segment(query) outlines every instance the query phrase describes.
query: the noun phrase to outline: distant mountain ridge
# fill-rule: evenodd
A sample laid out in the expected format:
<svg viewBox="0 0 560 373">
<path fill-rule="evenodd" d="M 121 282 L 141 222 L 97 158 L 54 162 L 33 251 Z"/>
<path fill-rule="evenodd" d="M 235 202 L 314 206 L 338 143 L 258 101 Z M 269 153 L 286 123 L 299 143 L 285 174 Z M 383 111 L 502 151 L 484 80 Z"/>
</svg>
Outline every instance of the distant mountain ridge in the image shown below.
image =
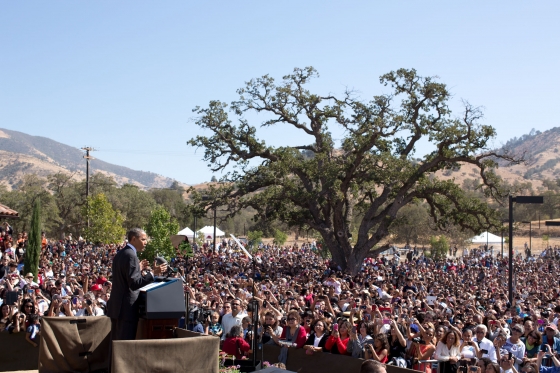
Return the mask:
<svg viewBox="0 0 560 373">
<path fill-rule="evenodd" d="M 57 172 L 63 172 L 69 174 L 74 174 L 76 179 L 84 179 L 86 170 L 86 163 L 83 157 L 84 152 L 78 149 L 45 137 L 33 136 L 20 132 L 0 128 L 0 182 L 10 188 L 18 184 L 24 174 L 34 173 L 44 177 Z M 91 162 L 92 172 L 100 172 L 113 177 L 118 184 L 130 183 L 145 189 L 169 187 L 175 180 L 152 172 L 138 171 L 96 159 Z"/>
</svg>

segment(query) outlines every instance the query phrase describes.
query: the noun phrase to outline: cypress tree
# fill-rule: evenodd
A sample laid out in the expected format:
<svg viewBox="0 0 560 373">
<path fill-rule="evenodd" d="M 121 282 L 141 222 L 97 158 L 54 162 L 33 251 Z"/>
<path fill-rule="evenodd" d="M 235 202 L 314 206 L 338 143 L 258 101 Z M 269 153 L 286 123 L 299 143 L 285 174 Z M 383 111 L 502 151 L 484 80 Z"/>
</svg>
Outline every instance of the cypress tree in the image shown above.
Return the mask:
<svg viewBox="0 0 560 373">
<path fill-rule="evenodd" d="M 24 269 L 25 273 L 33 273 L 35 282 L 37 281 L 38 269 L 41 250 L 41 234 L 40 203 L 39 199 L 36 199 L 33 209 L 31 220 L 29 236 L 24 262 Z"/>
</svg>

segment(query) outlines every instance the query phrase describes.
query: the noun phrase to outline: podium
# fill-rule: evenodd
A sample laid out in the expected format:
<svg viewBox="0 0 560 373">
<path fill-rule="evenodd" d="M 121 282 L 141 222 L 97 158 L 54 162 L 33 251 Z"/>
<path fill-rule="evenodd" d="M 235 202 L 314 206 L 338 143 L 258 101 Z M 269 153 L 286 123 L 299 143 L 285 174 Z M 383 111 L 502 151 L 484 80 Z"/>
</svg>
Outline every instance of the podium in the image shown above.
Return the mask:
<svg viewBox="0 0 560 373">
<path fill-rule="evenodd" d="M 173 278 L 158 282 L 154 282 L 140 289 L 139 300 L 139 314 L 140 318 L 137 333 L 137 339 L 160 339 L 173 337 L 173 329 L 178 326 L 178 320 L 185 315 L 185 301 L 182 280 Z"/>
</svg>

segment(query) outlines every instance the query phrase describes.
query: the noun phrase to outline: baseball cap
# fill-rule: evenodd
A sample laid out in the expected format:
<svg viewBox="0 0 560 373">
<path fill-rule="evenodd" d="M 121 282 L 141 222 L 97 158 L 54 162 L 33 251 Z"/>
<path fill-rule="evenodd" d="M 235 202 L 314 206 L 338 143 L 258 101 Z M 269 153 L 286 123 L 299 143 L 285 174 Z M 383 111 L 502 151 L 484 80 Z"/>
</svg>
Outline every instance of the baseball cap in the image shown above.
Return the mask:
<svg viewBox="0 0 560 373">
<path fill-rule="evenodd" d="M 102 286 L 99 284 L 95 284 L 91 287 L 91 291 L 98 291 L 102 290 Z"/>
</svg>

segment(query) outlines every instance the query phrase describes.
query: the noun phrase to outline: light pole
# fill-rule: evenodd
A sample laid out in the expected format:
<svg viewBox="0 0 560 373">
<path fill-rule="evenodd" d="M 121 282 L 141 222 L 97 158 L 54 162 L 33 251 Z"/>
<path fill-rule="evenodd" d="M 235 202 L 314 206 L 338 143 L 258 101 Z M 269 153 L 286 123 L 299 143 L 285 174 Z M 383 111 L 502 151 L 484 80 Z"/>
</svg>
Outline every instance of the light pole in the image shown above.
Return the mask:
<svg viewBox="0 0 560 373">
<path fill-rule="evenodd" d="M 215 252 L 216 248 L 216 229 L 217 211 L 216 200 L 214 199 L 211 205 L 214 211 L 213 214 L 213 249 Z M 202 196 L 202 201 L 208 201 L 212 199 L 210 196 Z"/>
<path fill-rule="evenodd" d="M 513 202 L 524 204 L 541 204 L 545 201 L 542 196 L 520 196 L 514 197 L 511 195 L 509 195 L 509 257 L 509 269 L 508 284 L 509 302 L 511 307 L 513 304 L 513 239 Z"/>
<path fill-rule="evenodd" d="M 529 239 L 530 239 L 529 246 L 529 252 L 532 253 L 532 222 L 530 221 L 522 221 L 522 223 L 529 224 L 530 228 L 530 232 Z"/>
</svg>

